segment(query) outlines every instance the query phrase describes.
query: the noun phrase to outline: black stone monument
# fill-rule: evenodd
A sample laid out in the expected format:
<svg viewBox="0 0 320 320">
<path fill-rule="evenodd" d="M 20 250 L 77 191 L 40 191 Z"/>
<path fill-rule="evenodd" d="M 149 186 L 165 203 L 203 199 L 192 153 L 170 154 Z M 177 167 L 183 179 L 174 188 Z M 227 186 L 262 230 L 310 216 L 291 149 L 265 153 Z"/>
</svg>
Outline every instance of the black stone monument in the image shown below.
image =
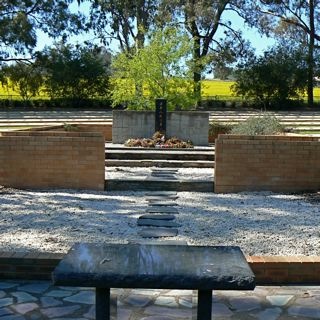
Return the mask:
<svg viewBox="0 0 320 320">
<path fill-rule="evenodd" d="M 161 98 L 155 100 L 156 109 L 155 110 L 155 132 L 159 132 L 158 131 L 164 134 L 165 136 L 166 130 L 167 110 L 167 103 L 166 99 Z"/>
</svg>

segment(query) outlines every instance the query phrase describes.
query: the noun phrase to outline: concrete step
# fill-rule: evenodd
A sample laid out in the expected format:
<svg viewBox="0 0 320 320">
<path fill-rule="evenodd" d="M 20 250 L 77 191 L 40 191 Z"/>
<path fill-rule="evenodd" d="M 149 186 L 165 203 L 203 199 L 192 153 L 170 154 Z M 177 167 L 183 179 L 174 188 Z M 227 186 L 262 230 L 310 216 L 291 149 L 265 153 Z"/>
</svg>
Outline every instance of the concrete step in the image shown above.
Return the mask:
<svg viewBox="0 0 320 320">
<path fill-rule="evenodd" d="M 160 191 L 164 190 L 169 191 L 192 191 L 197 190 L 197 192 L 214 192 L 214 185 L 213 181 L 182 180 L 170 180 L 172 181 L 164 180 L 162 181 L 158 179 L 154 180 L 150 179 L 146 180 L 128 180 L 110 179 L 105 181 L 105 190 L 110 191 L 127 191 L 131 190 L 140 191 Z"/>
<path fill-rule="evenodd" d="M 105 155 L 106 159 L 129 160 L 149 160 L 147 159 L 156 160 L 169 160 L 192 161 L 214 161 L 214 150 L 206 151 L 190 151 L 188 150 L 180 151 L 164 149 L 158 150 L 154 149 L 150 150 L 141 148 L 140 150 L 132 150 L 128 149 L 122 150 L 116 150 L 106 149 Z"/>
<path fill-rule="evenodd" d="M 162 167 L 185 168 L 214 168 L 214 161 L 207 161 L 199 160 L 195 161 L 163 160 L 154 160 L 150 159 L 134 160 L 130 160 L 126 159 L 122 160 L 118 159 L 108 159 L 104 162 L 106 167 Z"/>
</svg>

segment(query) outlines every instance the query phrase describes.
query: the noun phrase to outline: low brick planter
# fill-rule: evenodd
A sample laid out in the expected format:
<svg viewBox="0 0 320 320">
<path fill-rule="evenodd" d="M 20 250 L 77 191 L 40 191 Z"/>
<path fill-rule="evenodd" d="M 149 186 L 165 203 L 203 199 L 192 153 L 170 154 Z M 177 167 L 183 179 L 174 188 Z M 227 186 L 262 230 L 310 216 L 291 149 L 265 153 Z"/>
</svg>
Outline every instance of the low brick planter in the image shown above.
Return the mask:
<svg viewBox="0 0 320 320">
<path fill-rule="evenodd" d="M 23 188 L 62 188 L 81 189 L 104 190 L 105 176 L 105 144 L 102 134 L 97 132 L 56 132 L 30 131 L 24 132 L 13 131 L 9 132 L 2 132 L 0 136 L 0 184 L 6 187 Z"/>
<path fill-rule="evenodd" d="M 215 151 L 215 192 L 221 193 L 251 191 L 295 192 L 308 191 L 316 191 L 320 189 L 320 143 L 319 138 L 304 136 L 257 136 L 235 135 L 219 135 L 216 140 Z"/>
</svg>

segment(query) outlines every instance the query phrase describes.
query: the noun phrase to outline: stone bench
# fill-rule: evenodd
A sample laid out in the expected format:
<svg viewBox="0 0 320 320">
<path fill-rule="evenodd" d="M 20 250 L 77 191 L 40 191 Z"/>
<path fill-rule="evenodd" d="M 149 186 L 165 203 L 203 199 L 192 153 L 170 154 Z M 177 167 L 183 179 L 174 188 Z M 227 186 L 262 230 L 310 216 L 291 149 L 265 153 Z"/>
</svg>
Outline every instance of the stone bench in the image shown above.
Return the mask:
<svg viewBox="0 0 320 320">
<path fill-rule="evenodd" d="M 85 244 L 81 243 L 73 246 L 56 268 L 52 275 L 54 285 L 96 287 L 96 319 L 101 320 L 110 319 L 110 288 L 177 289 L 198 290 L 198 298 L 197 319 L 205 320 L 211 320 L 212 306 L 212 290 L 253 290 L 255 286 L 255 278 L 244 256 L 239 247 L 223 246 L 198 246 L 176 245 L 141 244 Z"/>
</svg>

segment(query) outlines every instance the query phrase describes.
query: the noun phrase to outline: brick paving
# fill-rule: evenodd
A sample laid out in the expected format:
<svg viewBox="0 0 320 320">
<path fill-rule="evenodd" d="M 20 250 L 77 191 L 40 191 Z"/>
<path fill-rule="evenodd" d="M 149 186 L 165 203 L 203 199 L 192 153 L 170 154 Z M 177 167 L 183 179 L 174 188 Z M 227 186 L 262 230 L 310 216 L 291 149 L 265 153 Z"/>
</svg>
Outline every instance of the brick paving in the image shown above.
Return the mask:
<svg viewBox="0 0 320 320">
<path fill-rule="evenodd" d="M 94 289 L 88 288 L 66 287 L 53 287 L 50 281 L 30 281 L 0 280 L 0 320 L 14 320 L 61 319 L 68 320 L 74 319 L 83 320 L 95 318 L 94 303 Z M 320 319 L 320 286 L 258 286 L 253 292 L 247 291 L 214 291 L 213 296 L 213 319 L 256 319 L 260 320 L 315 319 Z M 117 319 L 126 320 L 180 320 L 191 319 L 195 316 L 196 292 L 188 290 L 150 290 L 128 289 L 112 289 L 112 295 L 117 297 Z"/>
</svg>

